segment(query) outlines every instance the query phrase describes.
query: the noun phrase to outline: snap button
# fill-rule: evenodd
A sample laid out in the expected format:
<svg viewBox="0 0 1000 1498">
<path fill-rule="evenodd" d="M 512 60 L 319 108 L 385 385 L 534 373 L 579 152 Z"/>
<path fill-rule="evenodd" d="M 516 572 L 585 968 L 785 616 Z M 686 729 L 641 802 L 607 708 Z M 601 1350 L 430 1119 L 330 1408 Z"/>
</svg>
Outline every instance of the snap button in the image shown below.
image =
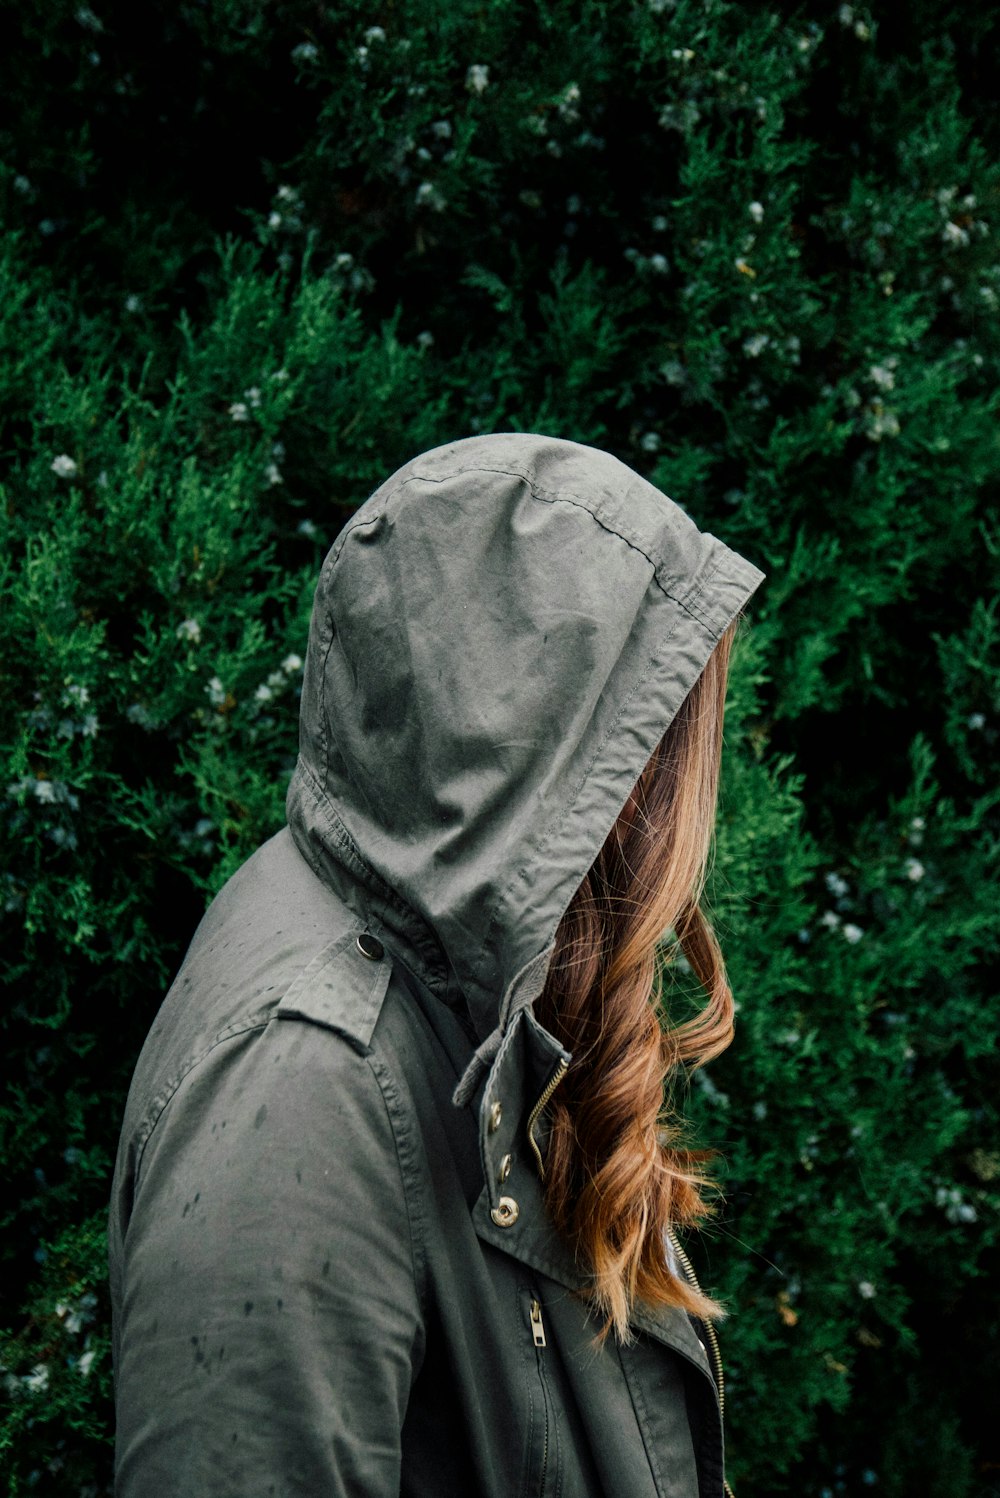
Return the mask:
<svg viewBox="0 0 1000 1498">
<path fill-rule="evenodd" d="M 502 1117 L 502 1105 L 500 1101 L 495 1101 L 491 1108 L 489 1118 L 489 1130 L 492 1134 L 499 1128 Z"/>
<path fill-rule="evenodd" d="M 384 955 L 384 949 L 381 943 L 374 937 L 368 933 L 362 933 L 357 938 L 356 946 L 362 955 L 370 960 L 377 961 L 381 960 Z"/>
<path fill-rule="evenodd" d="M 510 1173 L 512 1165 L 512 1155 L 509 1153 L 504 1155 L 500 1163 L 498 1174 L 498 1180 L 501 1184 L 506 1180 Z"/>
<path fill-rule="evenodd" d="M 519 1212 L 518 1203 L 512 1198 L 502 1195 L 496 1208 L 491 1209 L 491 1217 L 496 1225 L 505 1228 L 512 1226 L 518 1220 Z"/>
</svg>

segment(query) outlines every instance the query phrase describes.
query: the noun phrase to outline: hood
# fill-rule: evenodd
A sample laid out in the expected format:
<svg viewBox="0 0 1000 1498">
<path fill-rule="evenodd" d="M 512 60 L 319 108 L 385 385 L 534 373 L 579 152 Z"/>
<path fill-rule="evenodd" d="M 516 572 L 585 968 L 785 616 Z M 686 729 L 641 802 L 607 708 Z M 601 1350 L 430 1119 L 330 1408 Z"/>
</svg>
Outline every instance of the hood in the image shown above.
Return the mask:
<svg viewBox="0 0 1000 1498">
<path fill-rule="evenodd" d="M 428 451 L 392 475 L 351 517 L 325 559 L 316 593 L 303 683 L 299 759 L 288 794 L 288 820 L 297 846 L 315 871 L 375 927 L 385 929 L 433 989 L 461 993 L 488 1060 L 512 1016 L 540 993 L 559 921 L 654 750 L 723 632 L 765 575 L 691 520 L 682 508 L 610 454 L 580 444 L 532 434 L 497 434 L 463 440 Z"/>
</svg>

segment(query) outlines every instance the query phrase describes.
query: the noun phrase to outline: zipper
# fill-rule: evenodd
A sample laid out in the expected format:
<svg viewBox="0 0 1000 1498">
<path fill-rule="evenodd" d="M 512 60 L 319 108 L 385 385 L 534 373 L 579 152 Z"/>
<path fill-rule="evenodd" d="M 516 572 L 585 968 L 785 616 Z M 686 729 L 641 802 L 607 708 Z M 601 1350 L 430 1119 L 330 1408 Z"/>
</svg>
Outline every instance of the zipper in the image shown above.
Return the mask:
<svg viewBox="0 0 1000 1498">
<path fill-rule="evenodd" d="M 537 1492 L 541 1495 L 546 1493 L 550 1446 L 550 1430 L 551 1426 L 550 1399 L 543 1362 L 543 1351 L 547 1345 L 544 1323 L 540 1300 L 532 1289 L 528 1305 L 528 1319 L 533 1341 L 544 1425 L 540 1470 L 538 1478 Z"/>
<path fill-rule="evenodd" d="M 569 1063 L 560 1057 L 553 1074 L 532 1110 L 527 1123 L 527 1134 L 529 1142 L 536 1159 L 539 1176 L 544 1181 L 544 1163 L 537 1143 L 534 1136 L 534 1128 L 541 1113 L 568 1070 Z"/>
<path fill-rule="evenodd" d="M 535 1347 L 543 1348 L 547 1346 L 540 1304 L 537 1299 L 532 1299 L 529 1310 L 529 1318 Z"/>
<path fill-rule="evenodd" d="M 719 1400 L 720 1423 L 724 1422 L 725 1404 L 725 1381 L 719 1339 L 713 1323 L 708 1318 L 700 1319 L 708 1339 Z M 697 1292 L 701 1294 L 701 1288 L 690 1259 L 672 1230 L 668 1230 L 669 1239 L 688 1281 Z M 726 1498 L 734 1498 L 731 1488 L 724 1477 L 723 1485 Z"/>
</svg>

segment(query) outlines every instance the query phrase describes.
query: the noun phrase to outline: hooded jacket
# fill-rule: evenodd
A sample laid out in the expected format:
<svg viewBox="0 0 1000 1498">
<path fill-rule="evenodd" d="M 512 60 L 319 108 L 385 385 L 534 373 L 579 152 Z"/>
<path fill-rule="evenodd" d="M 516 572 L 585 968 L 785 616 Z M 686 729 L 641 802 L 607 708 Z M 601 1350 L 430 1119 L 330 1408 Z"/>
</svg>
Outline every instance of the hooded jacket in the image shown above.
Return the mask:
<svg viewBox="0 0 1000 1498">
<path fill-rule="evenodd" d="M 630 1342 L 596 1344 L 584 1273 L 552 1228 L 542 1202 L 546 1104 L 571 1058 L 534 1017 L 560 918 L 716 642 L 764 576 L 616 458 L 589 447 L 531 434 L 468 438 L 424 454 L 397 472 L 357 510 L 328 553 L 317 587 L 303 682 L 299 758 L 287 797 L 288 824 L 241 867 L 212 903 L 149 1033 L 130 1088 L 113 1186 L 110 1233 L 119 1497 L 472 1498 L 720 1498 L 724 1486 L 720 1390 L 699 1326 L 681 1310 L 635 1308 Z"/>
</svg>

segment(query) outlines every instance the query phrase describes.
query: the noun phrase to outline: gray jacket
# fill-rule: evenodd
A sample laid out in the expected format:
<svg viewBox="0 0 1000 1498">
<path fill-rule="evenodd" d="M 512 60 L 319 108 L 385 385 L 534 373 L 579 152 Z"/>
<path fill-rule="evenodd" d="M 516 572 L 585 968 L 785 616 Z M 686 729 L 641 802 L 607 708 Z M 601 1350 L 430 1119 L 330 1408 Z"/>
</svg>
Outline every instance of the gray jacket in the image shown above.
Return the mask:
<svg viewBox="0 0 1000 1498">
<path fill-rule="evenodd" d="M 631 1343 L 596 1348 L 580 1270 L 545 1218 L 540 1177 L 546 1142 L 544 1105 L 570 1058 L 533 1017 L 560 917 L 718 637 L 763 576 L 618 460 L 584 445 L 511 433 L 460 441 L 425 454 L 396 473 L 354 514 L 329 553 L 318 584 L 303 684 L 300 756 L 288 795 L 288 825 L 247 860 L 210 906 L 150 1032 L 130 1090 L 113 1187 L 110 1225 L 119 1498 L 298 1495 L 314 1498 L 519 1498 L 721 1498 L 723 1483 L 720 1402 L 705 1331 L 682 1312 L 636 1309 Z"/>
</svg>

